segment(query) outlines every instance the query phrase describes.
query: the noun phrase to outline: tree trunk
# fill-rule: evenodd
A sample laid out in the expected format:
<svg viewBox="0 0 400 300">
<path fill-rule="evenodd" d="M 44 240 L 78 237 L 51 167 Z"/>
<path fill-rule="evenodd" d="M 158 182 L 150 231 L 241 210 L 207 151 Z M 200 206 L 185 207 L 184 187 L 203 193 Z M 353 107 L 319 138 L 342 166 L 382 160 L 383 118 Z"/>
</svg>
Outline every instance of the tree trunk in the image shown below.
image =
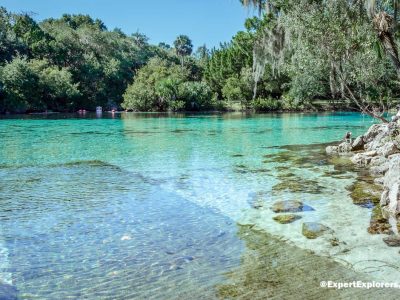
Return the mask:
<svg viewBox="0 0 400 300">
<path fill-rule="evenodd" d="M 397 46 L 395 42 L 393 37 L 396 23 L 393 17 L 389 15 L 385 12 L 381 12 L 376 14 L 373 20 L 373 24 L 378 35 L 380 42 L 385 50 L 386 53 L 389 57 L 396 71 L 399 78 L 400 78 L 400 61 Z"/>
</svg>

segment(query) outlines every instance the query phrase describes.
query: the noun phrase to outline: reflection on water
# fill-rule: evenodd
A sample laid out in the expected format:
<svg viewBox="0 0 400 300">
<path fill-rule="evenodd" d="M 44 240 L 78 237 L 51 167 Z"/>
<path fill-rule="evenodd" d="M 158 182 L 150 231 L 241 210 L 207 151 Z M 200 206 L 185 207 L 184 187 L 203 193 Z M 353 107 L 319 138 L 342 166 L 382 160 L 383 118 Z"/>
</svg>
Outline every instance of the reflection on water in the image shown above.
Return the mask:
<svg viewBox="0 0 400 300">
<path fill-rule="evenodd" d="M 355 206 L 345 187 L 354 183 L 356 172 L 345 162 L 328 160 L 323 151 L 325 145 L 339 139 L 349 130 L 355 135 L 362 133 L 372 122 L 357 114 L 282 114 L 260 115 L 232 114 L 198 115 L 170 114 L 116 114 L 112 116 L 105 113 L 101 117 L 66 115 L 7 117 L 0 121 L 0 279 L 0 299 L 3 292 L 12 295 L 17 289 L 19 298 L 35 299 L 94 298 L 117 299 L 160 299 L 234 297 L 249 299 L 265 296 L 289 298 L 289 293 L 301 288 L 305 297 L 314 298 L 322 295 L 317 285 L 329 271 L 337 278 L 368 278 L 386 268 L 364 263 L 376 254 L 375 244 L 380 242 L 378 235 L 370 238 L 366 230 L 369 224 L 369 206 Z M 312 208 L 299 213 L 292 224 L 279 224 L 273 220 L 274 214 L 269 208 L 277 201 L 297 200 Z M 334 247 L 322 238 L 310 242 L 301 235 L 301 223 L 310 221 L 324 223 L 334 230 L 339 246 Z M 334 257 L 337 261 L 313 255 L 308 249 Z M 306 276 L 314 266 L 319 270 L 313 277 Z M 380 264 L 387 254 L 383 249 L 377 260 Z M 332 290 L 323 292 L 332 297 L 340 294 Z M 355 263 L 356 269 L 349 272 L 350 261 Z M 237 235 L 237 224 L 252 224 L 240 227 Z"/>
</svg>

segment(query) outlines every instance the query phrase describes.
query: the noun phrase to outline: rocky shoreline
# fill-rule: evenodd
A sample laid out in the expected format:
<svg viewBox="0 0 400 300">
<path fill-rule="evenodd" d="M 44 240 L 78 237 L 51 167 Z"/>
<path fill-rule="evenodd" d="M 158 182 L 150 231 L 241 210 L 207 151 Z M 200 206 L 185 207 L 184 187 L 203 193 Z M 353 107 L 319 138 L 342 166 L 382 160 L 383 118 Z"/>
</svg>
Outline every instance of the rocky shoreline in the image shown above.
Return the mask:
<svg viewBox="0 0 400 300">
<path fill-rule="evenodd" d="M 393 120 L 391 123 L 373 124 L 364 135 L 359 136 L 354 140 L 348 139 L 335 146 L 328 146 L 326 149 L 327 154 L 331 156 L 348 156 L 353 164 L 359 167 L 366 168 L 374 179 L 373 183 L 382 187 L 382 191 L 377 209 L 380 217 L 383 221 L 379 220 L 378 228 L 376 233 L 380 233 L 391 234 L 384 239 L 385 243 L 390 246 L 400 246 L 400 239 L 398 227 L 398 218 L 400 215 L 400 124 Z M 389 229 L 381 225 L 384 223 L 388 224 Z"/>
</svg>

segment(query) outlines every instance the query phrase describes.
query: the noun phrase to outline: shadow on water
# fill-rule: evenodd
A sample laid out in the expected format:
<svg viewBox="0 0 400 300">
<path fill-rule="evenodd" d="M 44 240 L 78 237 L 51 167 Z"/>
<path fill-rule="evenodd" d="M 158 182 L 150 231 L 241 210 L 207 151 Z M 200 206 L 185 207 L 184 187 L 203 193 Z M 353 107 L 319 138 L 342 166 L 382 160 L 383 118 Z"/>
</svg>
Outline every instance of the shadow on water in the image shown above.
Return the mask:
<svg viewBox="0 0 400 300">
<path fill-rule="evenodd" d="M 368 277 L 353 271 L 327 257 L 317 256 L 311 251 L 301 249 L 277 238 L 261 230 L 257 230 L 251 226 L 239 225 L 238 236 L 246 243 L 246 249 L 242 257 L 240 266 L 226 274 L 227 279 L 224 283 L 217 285 L 217 296 L 221 299 L 375 299 L 383 297 L 387 299 L 396 299 L 398 295 L 397 289 L 369 289 L 371 290 L 353 288 L 338 290 L 331 288 L 320 288 L 320 282 L 329 280 L 337 282 L 369 281 Z"/>
</svg>

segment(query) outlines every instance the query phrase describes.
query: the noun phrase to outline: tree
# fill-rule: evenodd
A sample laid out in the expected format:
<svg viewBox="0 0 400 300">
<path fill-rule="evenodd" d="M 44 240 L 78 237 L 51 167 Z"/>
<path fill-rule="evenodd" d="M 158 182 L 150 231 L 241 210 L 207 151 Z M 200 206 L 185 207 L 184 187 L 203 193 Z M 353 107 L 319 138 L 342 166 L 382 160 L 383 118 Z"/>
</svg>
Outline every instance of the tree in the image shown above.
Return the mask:
<svg viewBox="0 0 400 300">
<path fill-rule="evenodd" d="M 163 59 L 154 58 L 149 61 L 149 63 L 138 71 L 134 81 L 127 89 L 123 96 L 124 97 L 124 101 L 122 105 L 125 109 L 137 111 L 163 111 L 167 110 L 170 102 L 175 100 L 176 98 L 175 86 L 186 80 L 189 74 L 187 70 L 183 69 L 183 70 L 175 64 Z"/>
<path fill-rule="evenodd" d="M 44 60 L 33 60 L 29 62 L 31 68 L 39 76 L 38 92 L 47 109 L 58 111 L 66 111 L 76 108 L 76 99 L 81 95 L 78 88 L 80 86 L 72 81 L 72 75 L 67 68 L 60 68 L 50 65 L 48 61 Z"/>
<path fill-rule="evenodd" d="M 3 102 L 1 106 L 1 111 L 18 112 L 23 113 L 29 110 L 40 110 L 44 108 L 44 105 L 41 100 L 39 89 L 40 84 L 39 81 L 39 76 L 30 66 L 26 58 L 18 57 L 11 62 L 6 64 L 1 70 L 0 75 L 0 79 L 2 83 L 4 96 Z"/>
<path fill-rule="evenodd" d="M 191 81 L 191 74 L 188 69 L 168 60 L 159 58 L 152 58 L 147 65 L 140 69 L 133 83 L 129 85 L 124 95 L 124 101 L 122 105 L 125 109 L 137 111 L 165 111 L 170 110 L 175 111 L 184 109 L 187 110 L 203 110 L 212 108 L 216 104 L 210 87 L 204 82 L 199 82 Z"/>
<path fill-rule="evenodd" d="M 141 33 L 138 31 L 134 33 L 133 33 L 131 37 L 135 45 L 140 48 L 143 48 L 149 45 L 148 44 L 149 39 L 146 35 Z"/>
<path fill-rule="evenodd" d="M 192 54 L 193 48 L 192 42 L 188 36 L 184 35 L 179 35 L 174 42 L 174 47 L 177 54 L 181 59 L 181 62 L 183 68 L 184 62 L 184 57 Z"/>
<path fill-rule="evenodd" d="M 382 113 L 390 106 L 389 93 L 397 90 L 393 85 L 393 68 L 387 65 L 387 60 L 380 56 L 380 46 L 384 48 L 397 72 L 400 66 L 398 55 L 393 33 L 397 17 L 397 1 L 392 1 L 388 4 L 384 1 L 366 1 L 374 8 L 367 11 L 361 1 L 354 1 L 336 0 L 322 3 L 318 1 L 308 0 L 297 1 L 293 0 L 279 1 L 260 1 L 241 1 L 247 5 L 257 5 L 267 12 L 267 7 L 270 11 L 264 15 L 265 22 L 254 43 L 253 68 L 256 83 L 262 78 L 268 65 L 272 65 L 280 71 L 287 72 L 290 78 L 290 84 L 289 97 L 301 99 L 311 98 L 318 96 L 335 98 L 340 97 L 346 99 L 361 111 L 385 122 Z M 372 16 L 374 27 L 370 26 Z"/>
</svg>

